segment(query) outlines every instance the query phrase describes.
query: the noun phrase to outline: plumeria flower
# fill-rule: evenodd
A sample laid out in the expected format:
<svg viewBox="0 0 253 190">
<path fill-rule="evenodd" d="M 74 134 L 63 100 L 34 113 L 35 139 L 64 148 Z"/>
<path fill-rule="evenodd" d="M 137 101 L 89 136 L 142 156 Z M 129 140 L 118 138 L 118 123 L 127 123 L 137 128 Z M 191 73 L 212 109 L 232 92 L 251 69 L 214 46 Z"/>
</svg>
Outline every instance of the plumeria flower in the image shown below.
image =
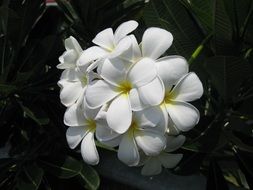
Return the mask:
<svg viewBox="0 0 253 190">
<path fill-rule="evenodd" d="M 115 136 L 114 132 L 107 127 L 105 118 L 103 120 L 103 108 L 93 109 L 89 109 L 85 103 L 81 107 L 76 104 L 73 106 L 71 106 L 65 114 L 64 119 L 64 124 L 70 127 L 66 131 L 66 136 L 69 147 L 72 149 L 76 148 L 81 141 L 81 154 L 85 162 L 92 165 L 96 165 L 99 161 L 99 156 L 96 147 L 94 139 L 94 134 L 98 135 L 101 134 L 110 134 L 111 136 Z M 107 145 L 111 141 L 107 139 Z M 113 141 L 109 144 L 113 145 Z"/>
<path fill-rule="evenodd" d="M 67 107 L 69 107 L 75 104 L 81 105 L 83 101 L 85 92 L 88 84 L 95 79 L 100 78 L 96 73 L 92 72 L 86 73 L 88 72 L 82 72 L 78 67 L 75 69 L 65 69 L 62 74 L 60 80 L 58 81 L 58 85 L 61 89 L 60 94 L 61 103 Z"/>
<path fill-rule="evenodd" d="M 197 99 L 201 97 L 203 93 L 203 87 L 201 82 L 196 74 L 192 72 L 189 73 L 181 77 L 175 85 L 174 88 L 170 83 L 166 85 L 166 78 L 164 75 L 165 93 L 165 97 L 163 103 L 162 103 L 166 109 L 171 120 L 169 125 L 173 128 L 174 126 L 181 131 L 188 131 L 198 123 L 200 115 L 198 110 L 192 105 L 186 102 L 189 102 Z"/>
<path fill-rule="evenodd" d="M 138 62 L 134 64 L 127 70 L 125 66 L 125 62 L 117 58 L 112 59 L 106 59 L 104 63 L 99 72 L 101 77 L 104 80 L 97 80 L 90 83 L 87 88 L 86 93 L 86 98 L 88 105 L 92 108 L 96 108 L 102 106 L 111 100 L 107 113 L 107 117 L 108 126 L 116 132 L 121 134 L 127 131 L 131 124 L 132 120 L 132 108 L 134 105 L 137 98 L 139 98 L 138 93 L 140 93 L 143 89 L 152 88 L 154 96 L 149 98 L 149 105 L 151 106 L 160 104 L 164 96 L 164 88 L 162 84 L 157 77 L 156 69 L 154 63 L 148 59 L 142 59 Z M 151 82 L 156 85 L 150 87 L 148 84 Z"/>
<path fill-rule="evenodd" d="M 159 88 L 158 82 L 163 83 L 174 85 L 179 78 L 188 73 L 188 66 L 187 62 L 183 57 L 179 56 L 168 56 L 158 59 L 171 45 L 173 40 L 173 37 L 171 33 L 165 30 L 160 28 L 153 27 L 146 30 L 143 35 L 141 44 L 139 45 L 136 39 L 133 35 L 130 36 L 132 44 L 130 48 L 123 52 L 120 56 L 121 59 L 128 61 L 132 63 L 135 63 L 143 59 L 150 62 L 155 63 L 156 68 L 158 75 L 158 80 L 154 80 L 146 86 L 143 86 L 140 90 L 138 94 L 140 96 L 135 96 L 133 107 L 132 106 L 133 110 L 138 111 L 143 109 L 149 105 L 153 103 L 151 103 L 154 99 L 158 99 L 161 97 L 157 93 L 153 93 Z"/>
<path fill-rule="evenodd" d="M 118 157 L 121 161 L 129 166 L 137 166 L 140 160 L 139 148 L 147 155 L 151 156 L 158 155 L 166 146 L 166 140 L 165 133 L 167 124 L 165 118 L 164 120 L 164 115 L 158 107 L 152 107 L 138 112 L 133 112 L 133 117 L 131 125 L 127 131 L 123 134 L 119 134 L 118 135 L 113 134 L 113 138 L 117 138 L 121 137 L 119 145 L 118 153 Z M 103 137 L 100 139 L 103 144 Z"/>
<path fill-rule="evenodd" d="M 176 150 L 181 147 L 184 143 L 185 141 L 185 137 L 182 135 L 180 135 L 176 137 L 174 136 L 167 136 L 167 144 L 166 149 L 159 154 L 160 155 L 146 157 L 146 158 L 143 165 L 144 165 L 141 171 L 142 175 L 143 175 L 147 176 L 160 174 L 162 170 L 162 167 L 170 169 L 171 168 L 173 168 L 179 163 L 183 156 L 182 154 L 175 154 L 169 153 Z"/>
<path fill-rule="evenodd" d="M 74 37 L 71 36 L 65 40 L 65 47 L 66 51 L 59 57 L 60 64 L 57 65 L 57 68 L 60 69 L 75 69 L 77 61 L 78 60 L 80 56 L 83 51 L 81 47 L 77 41 Z"/>
<path fill-rule="evenodd" d="M 94 69 L 98 64 L 99 63 L 98 61 L 94 62 L 92 61 L 98 60 L 102 58 L 104 58 L 111 57 L 109 58 L 115 57 L 119 55 L 126 50 L 131 46 L 131 39 L 126 36 L 137 28 L 138 24 L 136 21 L 131 20 L 123 23 L 116 29 L 114 33 L 113 32 L 112 28 L 108 28 L 98 33 L 92 41 L 97 46 L 93 46 L 85 50 L 82 54 L 78 62 L 78 64 L 90 70 Z"/>
</svg>

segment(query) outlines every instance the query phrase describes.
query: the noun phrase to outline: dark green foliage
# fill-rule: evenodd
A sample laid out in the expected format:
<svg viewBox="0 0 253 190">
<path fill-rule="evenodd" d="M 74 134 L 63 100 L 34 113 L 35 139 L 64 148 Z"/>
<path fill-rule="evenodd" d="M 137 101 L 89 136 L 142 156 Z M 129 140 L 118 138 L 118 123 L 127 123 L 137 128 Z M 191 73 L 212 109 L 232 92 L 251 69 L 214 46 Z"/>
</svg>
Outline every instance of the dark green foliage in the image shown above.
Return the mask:
<svg viewBox="0 0 253 190">
<path fill-rule="evenodd" d="M 253 188 L 252 160 L 253 156 L 253 107 L 253 0 L 150 0 L 149 4 L 141 0 L 56 0 L 60 8 L 50 8 L 46 7 L 44 0 L 0 0 L 0 147 L 5 147 L 9 152 L 9 157 L 0 159 L 0 189 L 62 189 L 67 182 L 70 187 L 80 187 L 93 190 L 99 188 L 100 180 L 98 174 L 93 168 L 83 163 L 82 158 L 68 149 L 65 138 L 65 127 L 62 121 L 64 110 L 59 101 L 59 89 L 56 84 L 61 72 L 56 69 L 59 55 L 64 51 L 63 41 L 67 36 L 72 35 L 78 40 L 84 49 L 90 46 L 93 38 L 100 31 L 108 27 L 116 28 L 121 22 L 131 19 L 139 20 L 140 26 L 136 33 L 139 40 L 144 28 L 155 26 L 163 28 L 171 32 L 174 37 L 173 46 L 165 53 L 169 55 L 176 54 L 184 56 L 189 61 L 190 69 L 198 74 L 204 86 L 204 94 L 201 99 L 193 103 L 200 110 L 201 118 L 199 123 L 196 127 L 186 134 L 188 140 L 179 152 L 184 153 L 184 158 L 174 170 L 176 174 L 187 175 L 197 172 L 201 172 L 207 176 L 207 189 L 227 189 L 227 181 L 239 186 Z M 227 167 L 227 163 L 232 163 L 232 167 Z"/>
<path fill-rule="evenodd" d="M 223 176 L 227 172 L 227 168 L 222 163 L 218 165 L 215 160 L 224 160 L 228 161 L 239 162 L 240 168 L 236 167 L 230 168 L 230 175 L 235 176 L 236 182 L 227 177 L 226 179 L 234 184 L 246 187 L 245 181 L 236 175 L 240 169 L 244 174 L 248 184 L 251 188 L 252 182 L 252 177 L 251 172 L 253 168 L 249 165 L 246 166 L 240 153 L 243 151 L 246 156 L 252 157 L 253 138 L 252 134 L 253 104 L 253 93 L 252 89 L 253 83 L 253 67 L 252 52 L 253 44 L 251 39 L 253 31 L 253 1 L 221 0 L 207 1 L 193 0 L 180 0 L 176 1 L 168 0 L 152 0 L 146 6 L 144 10 L 144 20 L 147 26 L 157 26 L 170 31 L 174 37 L 174 44 L 167 53 L 170 54 L 179 54 L 184 56 L 189 60 L 190 68 L 198 74 L 204 85 L 205 92 L 201 100 L 196 103 L 201 112 L 202 117 L 198 125 L 188 133 L 184 134 L 189 137 L 182 150 L 185 156 L 180 164 L 175 170 L 177 174 L 188 174 L 199 170 L 208 175 L 207 189 L 228 189 Z M 233 151 L 238 149 L 234 157 Z"/>
</svg>

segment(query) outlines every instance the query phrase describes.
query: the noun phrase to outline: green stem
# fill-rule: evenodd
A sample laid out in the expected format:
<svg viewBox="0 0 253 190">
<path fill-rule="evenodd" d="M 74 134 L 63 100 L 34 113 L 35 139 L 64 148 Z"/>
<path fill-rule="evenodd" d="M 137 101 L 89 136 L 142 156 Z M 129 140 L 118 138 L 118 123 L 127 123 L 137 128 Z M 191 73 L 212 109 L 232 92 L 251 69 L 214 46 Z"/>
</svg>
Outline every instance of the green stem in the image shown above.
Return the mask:
<svg viewBox="0 0 253 190">
<path fill-rule="evenodd" d="M 204 47 L 205 43 L 207 43 L 209 39 L 210 39 L 213 34 L 214 33 L 210 33 L 201 43 L 194 51 L 191 56 L 189 60 L 188 59 L 189 66 L 195 59 L 196 61 L 196 59 L 200 54 L 202 51 Z"/>
</svg>

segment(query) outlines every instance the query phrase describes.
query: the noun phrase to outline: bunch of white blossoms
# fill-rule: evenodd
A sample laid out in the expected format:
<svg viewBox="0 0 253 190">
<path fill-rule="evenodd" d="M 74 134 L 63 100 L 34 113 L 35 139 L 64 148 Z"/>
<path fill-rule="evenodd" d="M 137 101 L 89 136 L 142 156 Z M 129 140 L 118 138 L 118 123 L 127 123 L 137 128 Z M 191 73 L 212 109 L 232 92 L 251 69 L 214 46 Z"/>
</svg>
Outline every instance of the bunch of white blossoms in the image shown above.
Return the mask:
<svg viewBox="0 0 253 190">
<path fill-rule="evenodd" d="M 188 131 L 199 122 L 199 112 L 195 107 L 188 103 L 201 97 L 203 93 L 202 83 L 194 72 L 188 72 L 188 62 L 181 56 L 169 56 L 161 57 L 171 45 L 173 40 L 172 34 L 164 29 L 152 27 L 143 32 L 142 43 L 138 43 L 134 35 L 129 34 L 139 26 L 135 20 L 122 23 L 114 32 L 111 28 L 100 31 L 92 41 L 95 45 L 85 50 L 81 48 L 75 38 L 70 37 L 64 41 L 66 50 L 59 59 L 60 63 L 57 68 L 64 70 L 58 83 L 61 89 L 60 95 L 61 103 L 67 107 L 64 117 L 64 123 L 69 127 L 66 133 L 67 141 L 71 149 L 76 148 L 81 142 L 81 154 L 85 162 L 92 165 L 98 164 L 99 158 L 96 143 L 116 148 L 119 160 L 130 166 L 143 166 L 142 175 L 154 175 L 160 173 L 163 167 L 172 169 L 181 159 L 183 154 L 174 154 L 170 153 L 183 145 L 185 138 L 180 132 Z"/>
</svg>

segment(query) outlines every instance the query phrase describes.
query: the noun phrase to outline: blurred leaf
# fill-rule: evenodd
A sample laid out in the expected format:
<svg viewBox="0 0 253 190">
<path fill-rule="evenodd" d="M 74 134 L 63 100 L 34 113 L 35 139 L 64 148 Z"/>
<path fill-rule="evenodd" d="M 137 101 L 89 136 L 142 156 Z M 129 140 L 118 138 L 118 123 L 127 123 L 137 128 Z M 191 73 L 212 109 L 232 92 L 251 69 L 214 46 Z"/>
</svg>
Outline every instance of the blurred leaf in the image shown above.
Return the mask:
<svg viewBox="0 0 253 190">
<path fill-rule="evenodd" d="M 248 152 L 253 153 L 253 148 L 252 144 L 253 142 L 253 138 L 248 137 L 248 144 L 249 143 L 250 143 L 249 140 L 251 140 L 251 146 L 250 144 L 249 145 L 244 142 L 237 136 L 231 131 L 225 130 L 225 132 L 224 130 L 225 134 L 230 141 L 235 145 L 239 148 L 238 149 Z M 244 141 L 245 140 L 245 136 L 241 136 L 244 137 Z"/>
<path fill-rule="evenodd" d="M 213 24 L 214 34 L 214 39 L 215 51 L 216 55 L 234 55 L 233 46 L 234 45 L 232 41 L 233 37 L 233 31 L 232 24 L 226 9 L 224 2 L 224 0 L 215 0 L 214 7 L 214 20 Z"/>
<path fill-rule="evenodd" d="M 39 125 L 45 125 L 49 123 L 49 119 L 48 118 L 44 116 L 44 119 L 43 117 L 39 117 L 36 115 L 35 114 L 32 110 L 25 106 L 21 103 L 20 104 L 20 105 L 24 112 L 24 114 L 31 118 L 33 120 Z"/>
<path fill-rule="evenodd" d="M 251 190 L 252 188 L 253 190 L 253 169 L 252 171 L 253 166 L 252 164 L 253 154 L 250 154 L 246 152 L 238 150 L 239 149 L 233 148 L 235 156 L 236 156 L 237 160 L 238 163 L 240 168 L 244 174 L 246 178 L 248 184 Z"/>
<path fill-rule="evenodd" d="M 239 88 L 238 88 L 243 81 L 244 80 L 249 77 L 250 73 L 250 68 L 248 62 L 238 57 L 228 56 L 213 56 L 215 57 L 208 58 L 205 63 L 206 69 L 209 74 L 210 75 L 212 84 L 213 84 L 219 93 L 223 98 L 226 102 L 231 102 L 232 100 L 233 95 L 235 95 Z M 237 76 L 240 75 L 240 77 Z"/>
<path fill-rule="evenodd" d="M 207 190 L 229 190 L 228 185 L 219 166 L 217 162 L 213 161 L 211 161 L 209 167 L 209 172 L 207 180 L 206 189 Z"/>
<path fill-rule="evenodd" d="M 98 188 L 100 184 L 100 179 L 98 174 L 95 169 L 94 169 L 90 166 L 84 163 L 82 169 L 79 174 L 78 177 L 79 180 L 84 187 L 90 190 L 94 190 L 98 189 Z"/>
<path fill-rule="evenodd" d="M 178 54 L 183 56 L 189 59 L 194 50 L 195 50 L 204 38 L 198 26 L 182 3 L 180 1 L 168 0 L 151 0 L 147 5 L 144 10 L 143 14 L 145 23 L 149 27 L 160 27 L 171 32 L 174 38 L 173 44 L 170 48 L 168 52 L 170 54 Z"/>
<path fill-rule="evenodd" d="M 177 173 L 175 174 L 188 175 L 198 172 L 199 172 L 200 168 L 200 167 L 202 164 L 202 162 L 206 156 L 206 154 L 204 153 L 197 152 L 193 152 L 185 151 L 187 152 L 183 152 L 183 158 L 178 165 L 174 170 Z"/>
<path fill-rule="evenodd" d="M 42 169 L 37 166 L 36 164 L 34 164 L 30 165 L 24 166 L 24 174 L 26 175 L 21 175 L 18 180 L 17 185 L 17 189 L 20 190 L 37 190 L 39 187 L 44 173 Z"/>
<path fill-rule="evenodd" d="M 65 156 L 67 157 L 60 157 L 52 158 L 50 161 L 46 160 L 40 160 L 40 162 L 43 168 L 48 172 L 60 178 L 66 179 L 71 178 L 79 174 L 82 169 L 82 163 L 69 156 Z"/>
<path fill-rule="evenodd" d="M 205 30 L 205 34 L 208 34 L 212 32 L 213 26 L 213 10 L 212 12 L 213 5 L 213 1 L 211 0 L 204 0 L 206 1 L 200 0 L 193 0 L 189 1 L 187 0 L 183 0 L 184 3 L 187 8 L 196 16 L 198 21 L 200 22 L 202 28 L 203 27 Z"/>
</svg>

